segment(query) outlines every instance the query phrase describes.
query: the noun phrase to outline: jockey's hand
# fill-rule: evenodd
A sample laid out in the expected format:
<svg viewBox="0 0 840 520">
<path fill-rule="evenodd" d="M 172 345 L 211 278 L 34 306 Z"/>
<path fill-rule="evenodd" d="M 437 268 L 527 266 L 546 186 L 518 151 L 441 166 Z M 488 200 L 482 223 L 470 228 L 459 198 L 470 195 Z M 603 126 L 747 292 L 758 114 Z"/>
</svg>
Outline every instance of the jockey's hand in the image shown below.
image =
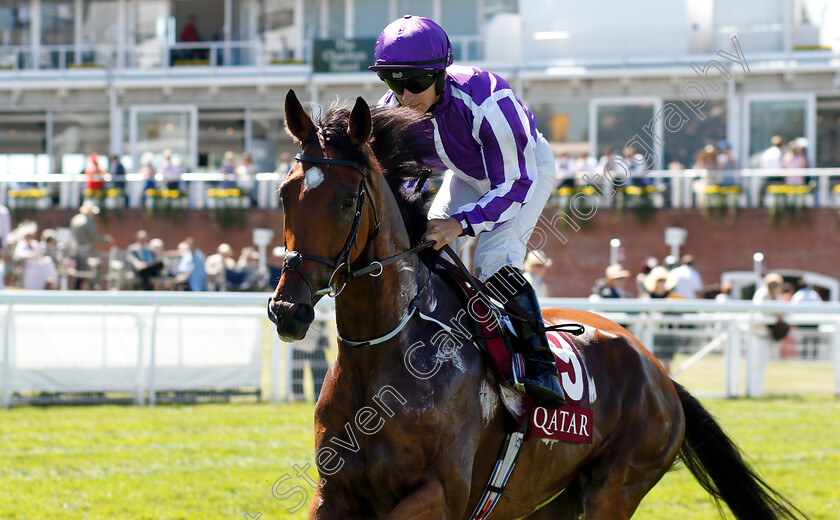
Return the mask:
<svg viewBox="0 0 840 520">
<path fill-rule="evenodd" d="M 424 241 L 432 240 L 436 242 L 433 248 L 438 251 L 444 246 L 452 242 L 461 235 L 463 230 L 460 222 L 456 219 L 451 217 L 444 219 L 430 219 L 427 224 L 426 232 L 423 238 Z"/>
</svg>

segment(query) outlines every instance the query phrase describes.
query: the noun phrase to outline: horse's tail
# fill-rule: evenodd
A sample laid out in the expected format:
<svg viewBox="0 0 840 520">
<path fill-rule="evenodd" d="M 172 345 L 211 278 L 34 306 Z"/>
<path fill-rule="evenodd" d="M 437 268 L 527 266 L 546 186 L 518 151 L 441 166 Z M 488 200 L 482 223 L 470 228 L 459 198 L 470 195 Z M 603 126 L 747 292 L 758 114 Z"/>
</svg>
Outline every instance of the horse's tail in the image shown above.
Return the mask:
<svg viewBox="0 0 840 520">
<path fill-rule="evenodd" d="M 742 457 L 740 450 L 726 434 L 708 411 L 685 388 L 674 382 L 685 416 L 685 435 L 679 456 L 704 489 L 713 496 L 720 511 L 720 501 L 725 502 L 738 520 L 763 520 L 784 519 L 795 520 L 807 517 L 797 507 L 770 487 Z"/>
</svg>

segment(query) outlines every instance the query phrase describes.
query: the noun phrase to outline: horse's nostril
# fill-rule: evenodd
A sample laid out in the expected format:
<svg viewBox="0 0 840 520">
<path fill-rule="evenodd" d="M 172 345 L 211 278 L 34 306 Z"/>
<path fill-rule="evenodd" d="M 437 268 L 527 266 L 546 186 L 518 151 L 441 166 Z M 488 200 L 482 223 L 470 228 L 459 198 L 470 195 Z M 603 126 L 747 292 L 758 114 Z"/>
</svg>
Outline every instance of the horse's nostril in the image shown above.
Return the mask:
<svg viewBox="0 0 840 520">
<path fill-rule="evenodd" d="M 307 304 L 295 304 L 293 311 L 293 317 L 298 323 L 305 324 L 311 323 L 314 319 L 314 310 L 312 306 Z"/>
</svg>

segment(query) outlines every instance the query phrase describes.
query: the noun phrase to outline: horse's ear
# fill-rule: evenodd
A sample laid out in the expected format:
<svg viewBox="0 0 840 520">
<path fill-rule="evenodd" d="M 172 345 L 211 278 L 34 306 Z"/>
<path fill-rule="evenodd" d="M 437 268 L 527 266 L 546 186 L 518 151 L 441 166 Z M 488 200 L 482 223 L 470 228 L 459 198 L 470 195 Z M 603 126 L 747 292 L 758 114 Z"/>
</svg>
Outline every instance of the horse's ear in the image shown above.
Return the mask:
<svg viewBox="0 0 840 520">
<path fill-rule="evenodd" d="M 360 148 L 370 139 L 372 127 L 370 108 L 362 97 L 358 97 L 354 107 L 351 112 L 348 125 L 348 131 L 351 141 L 355 146 Z"/>
<path fill-rule="evenodd" d="M 315 126 L 310 117 L 306 112 L 296 96 L 294 90 L 290 89 L 286 97 L 285 102 L 286 122 L 285 124 L 287 132 L 300 143 L 305 143 L 315 135 L 316 130 Z"/>
</svg>

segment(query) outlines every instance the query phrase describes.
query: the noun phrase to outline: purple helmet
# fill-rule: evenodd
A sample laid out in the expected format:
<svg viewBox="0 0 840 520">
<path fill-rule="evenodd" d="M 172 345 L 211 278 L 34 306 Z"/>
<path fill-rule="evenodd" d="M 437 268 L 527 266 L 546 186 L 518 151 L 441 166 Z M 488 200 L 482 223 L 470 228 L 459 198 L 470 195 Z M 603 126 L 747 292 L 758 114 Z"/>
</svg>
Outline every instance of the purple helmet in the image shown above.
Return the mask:
<svg viewBox="0 0 840 520">
<path fill-rule="evenodd" d="M 377 40 L 375 48 L 375 63 L 369 70 L 378 71 L 416 69 L 420 72 L 425 69 L 443 70 L 453 62 L 452 48 L 446 33 L 438 24 L 427 18 L 411 15 L 407 15 L 402 18 L 396 20 L 385 28 Z"/>
</svg>

